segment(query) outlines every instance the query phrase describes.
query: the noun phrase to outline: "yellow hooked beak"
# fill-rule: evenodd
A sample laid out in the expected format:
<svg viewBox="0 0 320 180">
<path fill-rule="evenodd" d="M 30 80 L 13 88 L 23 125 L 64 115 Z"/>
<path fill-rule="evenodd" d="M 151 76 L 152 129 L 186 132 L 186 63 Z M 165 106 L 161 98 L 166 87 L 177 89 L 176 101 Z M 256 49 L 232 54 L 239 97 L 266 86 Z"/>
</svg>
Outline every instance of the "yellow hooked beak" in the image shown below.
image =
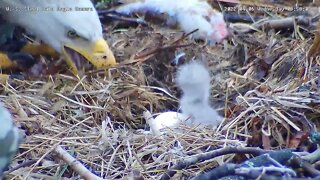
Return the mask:
<svg viewBox="0 0 320 180">
<path fill-rule="evenodd" d="M 65 57 L 66 57 L 66 61 L 69 67 L 71 72 L 75 75 L 79 75 L 79 70 L 83 70 L 88 61 L 89 62 L 96 68 L 105 68 L 110 67 L 116 64 L 116 62 L 115 58 L 106 41 L 105 41 L 102 37 L 92 43 L 88 43 L 88 41 L 84 42 L 84 41 L 73 44 L 66 44 L 62 47 L 62 51 Z M 83 71 L 80 75 L 82 76 Z"/>
</svg>

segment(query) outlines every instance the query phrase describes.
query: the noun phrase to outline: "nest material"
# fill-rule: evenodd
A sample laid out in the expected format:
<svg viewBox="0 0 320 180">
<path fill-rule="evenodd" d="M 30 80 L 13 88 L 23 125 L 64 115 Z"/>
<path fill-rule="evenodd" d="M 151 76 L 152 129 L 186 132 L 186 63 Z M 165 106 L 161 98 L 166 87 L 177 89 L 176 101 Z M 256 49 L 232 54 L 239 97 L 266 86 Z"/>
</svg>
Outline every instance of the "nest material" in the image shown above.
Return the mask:
<svg viewBox="0 0 320 180">
<path fill-rule="evenodd" d="M 136 172 L 146 179 L 158 179 L 170 167 L 184 157 L 208 151 L 224 145 L 246 146 L 247 144 L 273 149 L 298 146 L 295 140 L 297 132 L 309 131 L 314 126 L 307 120 L 316 120 L 319 115 L 318 75 L 319 67 L 316 63 L 307 61 L 306 53 L 311 43 L 307 34 L 304 41 L 283 34 L 276 35 L 259 32 L 246 35 L 244 43 L 238 36 L 230 37 L 232 43 L 210 47 L 201 42 L 196 42 L 185 38 L 181 43 L 192 44 L 183 48 L 162 50 L 137 62 L 133 60 L 135 54 L 166 45 L 181 37 L 182 33 L 154 26 L 153 28 L 140 27 L 121 32 L 114 32 L 108 40 L 114 52 L 124 65 L 101 72 L 90 73 L 79 81 L 74 77 L 63 75 L 55 75 L 48 78 L 20 81 L 15 79 L 1 85 L 1 100 L 12 113 L 16 124 L 25 131 L 26 137 L 11 166 L 14 167 L 27 161 L 34 161 L 33 165 L 15 170 L 7 177 L 46 179 L 80 177 L 52 153 L 54 145 L 62 145 L 91 171 L 102 177 L 110 179 L 118 179 L 129 176 Z M 181 127 L 181 131 L 171 131 L 165 136 L 156 137 L 141 131 L 149 128 L 143 118 L 143 112 L 147 110 L 156 113 L 177 109 L 179 92 L 174 82 L 176 67 L 170 65 L 171 60 L 181 51 L 185 52 L 188 59 L 196 58 L 206 60 L 213 75 L 212 86 L 212 100 L 226 118 L 217 132 L 209 128 L 197 127 L 193 128 Z M 235 155 L 228 155 L 194 165 L 176 174 L 174 178 L 190 177 L 228 162 L 235 162 Z"/>
</svg>

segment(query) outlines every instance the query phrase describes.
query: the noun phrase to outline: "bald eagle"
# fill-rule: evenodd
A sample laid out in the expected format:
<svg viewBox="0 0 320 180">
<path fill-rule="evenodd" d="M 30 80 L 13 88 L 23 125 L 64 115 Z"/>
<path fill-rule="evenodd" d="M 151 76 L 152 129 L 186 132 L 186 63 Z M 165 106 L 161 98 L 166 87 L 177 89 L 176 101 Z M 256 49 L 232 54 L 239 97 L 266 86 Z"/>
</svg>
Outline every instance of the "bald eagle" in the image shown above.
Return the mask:
<svg viewBox="0 0 320 180">
<path fill-rule="evenodd" d="M 115 58 L 107 43 L 103 38 L 102 27 L 97 13 L 91 1 L 89 0 L 0 0 L 0 15 L 7 21 L 22 27 L 39 39 L 51 47 L 59 53 L 63 54 L 70 69 L 77 76 L 79 72 L 78 70 L 83 68 L 85 62 L 89 62 L 97 68 L 107 67 L 116 64 Z"/>
</svg>

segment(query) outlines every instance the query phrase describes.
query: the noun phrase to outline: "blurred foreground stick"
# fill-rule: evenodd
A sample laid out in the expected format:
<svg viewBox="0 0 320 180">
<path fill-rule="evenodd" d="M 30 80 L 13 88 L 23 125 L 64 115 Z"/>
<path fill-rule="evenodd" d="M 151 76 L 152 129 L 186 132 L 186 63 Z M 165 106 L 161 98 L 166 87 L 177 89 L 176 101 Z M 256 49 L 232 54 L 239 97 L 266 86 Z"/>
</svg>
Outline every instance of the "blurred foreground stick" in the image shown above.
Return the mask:
<svg viewBox="0 0 320 180">
<path fill-rule="evenodd" d="M 228 154 L 238 154 L 236 153 L 245 154 L 250 154 L 259 155 L 270 152 L 273 152 L 269 150 L 264 150 L 259 148 L 253 147 L 224 147 L 226 148 L 217 149 L 212 151 L 194 155 L 186 157 L 175 165 L 170 168 L 161 178 L 161 180 L 167 180 L 171 178 L 178 170 L 181 170 L 186 168 L 194 164 L 202 162 L 220 156 Z"/>
</svg>

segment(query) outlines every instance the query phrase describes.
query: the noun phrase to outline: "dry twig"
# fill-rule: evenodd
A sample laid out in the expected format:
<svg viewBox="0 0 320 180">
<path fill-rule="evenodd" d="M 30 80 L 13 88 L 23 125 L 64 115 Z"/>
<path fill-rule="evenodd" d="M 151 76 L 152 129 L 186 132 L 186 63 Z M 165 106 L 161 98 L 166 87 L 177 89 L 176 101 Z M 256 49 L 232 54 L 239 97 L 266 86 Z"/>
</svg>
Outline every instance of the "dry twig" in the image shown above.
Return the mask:
<svg viewBox="0 0 320 180">
<path fill-rule="evenodd" d="M 91 172 L 86 168 L 85 167 L 81 162 L 73 157 L 65 150 L 60 146 L 57 146 L 54 150 L 54 151 L 59 157 L 61 159 L 67 163 L 70 167 L 82 177 L 87 180 L 103 180 L 101 179 L 103 178 L 99 177 Z"/>
</svg>

